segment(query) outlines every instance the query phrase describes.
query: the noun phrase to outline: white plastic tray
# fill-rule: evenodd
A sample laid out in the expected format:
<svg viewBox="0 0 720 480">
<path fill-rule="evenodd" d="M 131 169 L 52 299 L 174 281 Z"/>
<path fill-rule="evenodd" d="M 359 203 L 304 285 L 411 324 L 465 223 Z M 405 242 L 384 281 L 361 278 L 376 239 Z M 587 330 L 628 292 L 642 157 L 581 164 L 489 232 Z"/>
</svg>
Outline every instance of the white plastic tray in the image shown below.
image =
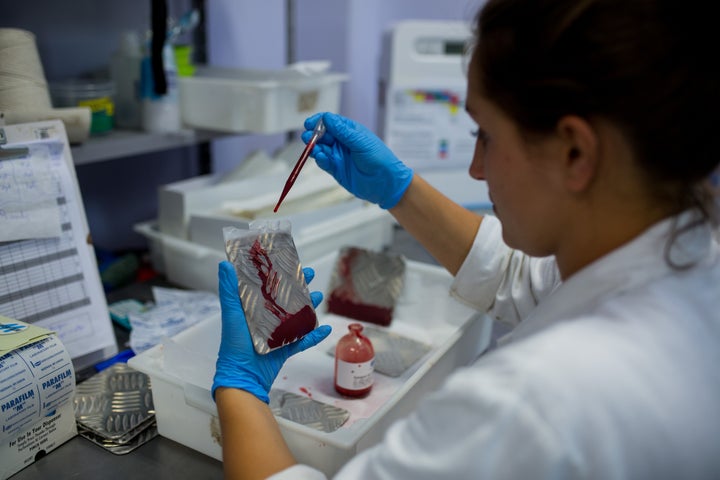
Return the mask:
<svg viewBox="0 0 720 480">
<path fill-rule="evenodd" d="M 488 318 L 457 302 L 449 296 L 450 275 L 439 267 L 408 260 L 405 289 L 397 304 L 389 330 L 431 345 L 431 350 L 401 376 L 393 378 L 376 374 L 372 393 L 364 399 L 345 399 L 335 392 L 333 386 L 333 359 L 327 352 L 347 330 L 349 319 L 324 312 L 322 304 L 318 309 L 320 323 L 333 325 L 332 335 L 318 346 L 291 358 L 280 372 L 274 386 L 294 393 L 309 395 L 316 400 L 347 409 L 352 415 L 344 426 L 332 433 L 324 433 L 282 418 L 278 419 L 284 437 L 298 461 L 316 467 L 329 475 L 333 474 L 356 453 L 380 441 L 390 423 L 410 412 L 423 395 L 438 388 L 451 371 L 475 358 L 489 343 L 491 323 Z M 220 338 L 220 319 L 213 318 L 177 335 L 172 341 L 155 347 L 129 360 L 131 366 L 149 375 L 151 379 L 159 433 L 164 436 L 215 458 L 221 459 L 220 432 L 216 409 L 210 395 L 215 360 Z M 311 263 L 317 274 L 310 289 L 325 291 L 337 256 L 336 252 Z"/>
<path fill-rule="evenodd" d="M 372 250 L 381 250 L 393 241 L 394 220 L 386 211 L 373 206 L 345 210 L 336 210 L 332 216 L 329 209 L 325 210 L 325 218 L 308 213 L 296 229 L 294 219 L 300 215 L 287 217 L 293 221 L 293 237 L 302 263 L 306 264 L 348 245 L 356 246 Z M 226 255 L 222 248 L 222 226 L 237 226 L 241 228 L 246 224 L 243 220 L 227 221 L 220 217 L 207 217 L 204 226 L 211 231 L 206 232 L 204 242 L 213 246 L 204 245 L 160 232 L 154 221 L 144 222 L 135 225 L 135 231 L 145 236 L 148 240 L 154 269 L 164 273 L 171 282 L 189 288 L 210 291 L 217 291 L 217 274 L 218 262 L 226 259 Z"/>
<path fill-rule="evenodd" d="M 347 75 L 338 73 L 326 73 L 307 76 L 288 71 L 267 71 L 199 66 L 195 76 L 179 78 L 179 83 L 181 118 L 186 126 L 232 132 L 277 133 L 301 128 L 306 117 L 318 111 L 339 111 L 341 83 L 347 79 Z"/>
</svg>

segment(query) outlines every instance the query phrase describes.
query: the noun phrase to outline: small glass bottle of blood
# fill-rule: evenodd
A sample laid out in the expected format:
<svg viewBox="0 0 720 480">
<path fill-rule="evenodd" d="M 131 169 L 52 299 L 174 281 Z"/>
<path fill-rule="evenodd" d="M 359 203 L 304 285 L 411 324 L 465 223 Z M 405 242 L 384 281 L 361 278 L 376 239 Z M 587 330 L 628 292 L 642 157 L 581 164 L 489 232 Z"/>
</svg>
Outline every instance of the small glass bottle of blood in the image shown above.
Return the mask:
<svg viewBox="0 0 720 480">
<path fill-rule="evenodd" d="M 358 323 L 353 323 L 348 326 L 349 332 L 338 341 L 335 353 L 335 388 L 338 393 L 350 397 L 361 397 L 367 395 L 372 390 L 374 366 L 374 350 L 371 342 L 366 336 L 362 335 L 363 326 Z"/>
</svg>

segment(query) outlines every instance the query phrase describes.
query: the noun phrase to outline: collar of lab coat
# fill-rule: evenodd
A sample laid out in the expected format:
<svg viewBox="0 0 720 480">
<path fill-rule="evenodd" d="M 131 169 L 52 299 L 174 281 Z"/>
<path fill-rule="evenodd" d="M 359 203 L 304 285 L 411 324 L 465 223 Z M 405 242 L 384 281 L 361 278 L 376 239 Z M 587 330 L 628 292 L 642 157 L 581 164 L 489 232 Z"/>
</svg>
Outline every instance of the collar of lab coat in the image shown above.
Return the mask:
<svg viewBox="0 0 720 480">
<path fill-rule="evenodd" d="M 497 342 L 501 345 L 527 337 L 552 325 L 573 319 L 593 311 L 597 306 L 612 297 L 617 296 L 668 275 L 677 274 L 681 271 L 669 266 L 668 258 L 677 265 L 691 265 L 695 268 L 712 261 L 719 253 L 719 246 L 715 241 L 711 227 L 705 222 L 687 230 L 672 239 L 672 232 L 680 230 L 691 223 L 699 220 L 697 212 L 689 211 L 659 222 L 628 243 L 611 252 L 585 267 L 557 287 L 553 293 L 547 297 L 511 332 Z M 667 245 L 671 246 L 666 255 Z"/>
</svg>

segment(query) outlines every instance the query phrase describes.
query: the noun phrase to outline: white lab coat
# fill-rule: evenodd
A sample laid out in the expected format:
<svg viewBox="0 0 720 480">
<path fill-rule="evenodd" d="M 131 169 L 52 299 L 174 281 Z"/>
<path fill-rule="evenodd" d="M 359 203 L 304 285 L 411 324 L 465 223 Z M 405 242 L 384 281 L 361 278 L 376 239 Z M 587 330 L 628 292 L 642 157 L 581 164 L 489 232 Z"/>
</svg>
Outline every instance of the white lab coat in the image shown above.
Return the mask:
<svg viewBox="0 0 720 480">
<path fill-rule="evenodd" d="M 472 248 L 452 286 L 453 295 L 501 319 L 519 324 L 499 347 L 449 377 L 443 388 L 427 396 L 412 415 L 392 426 L 382 443 L 357 455 L 335 477 L 339 479 L 571 479 L 720 479 L 720 249 L 709 228 L 702 227 L 679 237 L 670 257 L 681 264 L 691 259 L 697 263 L 690 269 L 674 270 L 665 262 L 664 249 L 673 219 L 659 223 L 628 244 L 608 254 L 561 283 L 552 259 L 532 259 L 503 245 L 498 219 L 485 217 Z M 276 475 L 274 479 L 325 478 L 320 472 L 297 465 Z M 678 218 L 685 223 L 692 215 L 687 213 Z"/>
</svg>

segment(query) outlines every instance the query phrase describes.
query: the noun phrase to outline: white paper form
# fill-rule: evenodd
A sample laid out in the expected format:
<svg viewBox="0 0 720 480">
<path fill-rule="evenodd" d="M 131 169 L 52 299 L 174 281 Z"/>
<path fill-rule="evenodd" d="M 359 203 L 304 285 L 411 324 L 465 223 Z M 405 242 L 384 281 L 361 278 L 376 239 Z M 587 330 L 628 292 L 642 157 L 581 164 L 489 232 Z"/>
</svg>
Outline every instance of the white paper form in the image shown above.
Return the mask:
<svg viewBox="0 0 720 480">
<path fill-rule="evenodd" d="M 28 155 L 23 158 L 0 161 L 0 241 L 56 237 L 61 234 L 61 225 L 56 200 L 61 194 L 59 182 L 55 173 L 58 166 L 62 167 L 63 160 L 62 153 L 63 143 L 57 142 L 30 145 Z M 60 154 L 55 153 L 58 149 Z"/>
<path fill-rule="evenodd" d="M 89 231 L 63 124 L 59 120 L 3 127 L 7 140 L 5 147 L 29 146 L 29 157 L 24 159 L 2 160 L 4 168 L 23 169 L 24 180 L 35 175 L 45 183 L 44 193 L 52 192 L 55 214 L 59 217 L 60 231 L 58 236 L 0 242 L 0 313 L 8 317 L 55 331 L 74 360 L 89 354 L 95 362 L 108 357 L 118 351 L 92 246 L 89 242 Z M 77 369 L 88 365 L 77 364 Z"/>
</svg>

